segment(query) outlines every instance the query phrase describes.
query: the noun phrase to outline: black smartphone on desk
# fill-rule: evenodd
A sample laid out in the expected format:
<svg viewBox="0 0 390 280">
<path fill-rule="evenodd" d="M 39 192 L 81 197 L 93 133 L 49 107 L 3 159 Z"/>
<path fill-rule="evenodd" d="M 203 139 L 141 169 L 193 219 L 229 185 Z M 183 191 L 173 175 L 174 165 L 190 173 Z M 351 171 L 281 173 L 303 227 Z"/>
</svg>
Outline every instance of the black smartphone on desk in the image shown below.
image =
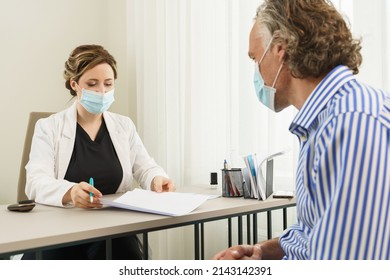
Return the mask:
<svg viewBox="0 0 390 280">
<path fill-rule="evenodd" d="M 35 201 L 33 200 L 22 200 L 17 203 L 9 205 L 8 205 L 7 209 L 10 211 L 24 212 L 28 212 L 32 210 L 35 206 Z"/>
</svg>

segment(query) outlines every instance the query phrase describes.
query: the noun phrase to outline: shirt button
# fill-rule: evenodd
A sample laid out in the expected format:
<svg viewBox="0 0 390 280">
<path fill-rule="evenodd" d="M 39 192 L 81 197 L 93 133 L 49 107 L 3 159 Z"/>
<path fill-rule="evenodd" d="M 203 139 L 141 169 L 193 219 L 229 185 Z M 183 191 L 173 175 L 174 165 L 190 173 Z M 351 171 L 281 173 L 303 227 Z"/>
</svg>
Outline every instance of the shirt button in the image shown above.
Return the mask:
<svg viewBox="0 0 390 280">
<path fill-rule="evenodd" d="M 302 135 L 301 138 L 301 139 L 302 142 L 306 142 L 307 140 L 307 136 L 306 135 Z"/>
</svg>

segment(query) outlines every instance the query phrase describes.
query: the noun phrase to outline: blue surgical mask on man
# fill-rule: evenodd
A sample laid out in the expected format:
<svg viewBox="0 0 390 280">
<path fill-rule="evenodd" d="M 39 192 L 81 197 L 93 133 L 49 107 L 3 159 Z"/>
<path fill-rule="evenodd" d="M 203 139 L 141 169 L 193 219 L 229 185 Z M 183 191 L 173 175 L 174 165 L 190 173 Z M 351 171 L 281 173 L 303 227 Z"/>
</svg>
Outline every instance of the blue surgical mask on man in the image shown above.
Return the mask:
<svg viewBox="0 0 390 280">
<path fill-rule="evenodd" d="M 272 38 L 271 40 L 268 44 L 259 62 L 255 63 L 255 69 L 254 80 L 253 80 L 257 97 L 259 101 L 273 111 L 275 111 L 275 98 L 276 88 L 274 88 L 275 85 L 278 77 L 283 65 L 283 61 L 281 64 L 279 68 L 273 83 L 271 87 L 265 85 L 264 81 L 260 72 L 260 65 L 269 49 L 271 45 L 272 41 Z"/>
<path fill-rule="evenodd" d="M 89 112 L 93 114 L 97 114 L 105 112 L 111 105 L 114 101 L 114 89 L 113 89 L 106 93 L 102 93 L 90 90 L 84 89 L 83 87 L 82 92 L 81 98 L 80 100 L 80 104 Z"/>
</svg>

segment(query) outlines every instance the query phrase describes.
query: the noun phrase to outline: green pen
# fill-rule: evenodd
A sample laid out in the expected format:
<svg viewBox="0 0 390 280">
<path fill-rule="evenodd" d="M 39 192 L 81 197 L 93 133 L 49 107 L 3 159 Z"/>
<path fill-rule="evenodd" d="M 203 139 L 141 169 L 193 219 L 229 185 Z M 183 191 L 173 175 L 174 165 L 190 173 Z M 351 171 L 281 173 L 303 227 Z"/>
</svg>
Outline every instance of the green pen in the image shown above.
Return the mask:
<svg viewBox="0 0 390 280">
<path fill-rule="evenodd" d="M 89 194 L 90 199 L 90 203 L 93 203 L 93 197 L 94 195 L 91 191 Z M 89 179 L 89 184 L 93 186 L 94 186 L 94 181 L 92 177 Z"/>
</svg>

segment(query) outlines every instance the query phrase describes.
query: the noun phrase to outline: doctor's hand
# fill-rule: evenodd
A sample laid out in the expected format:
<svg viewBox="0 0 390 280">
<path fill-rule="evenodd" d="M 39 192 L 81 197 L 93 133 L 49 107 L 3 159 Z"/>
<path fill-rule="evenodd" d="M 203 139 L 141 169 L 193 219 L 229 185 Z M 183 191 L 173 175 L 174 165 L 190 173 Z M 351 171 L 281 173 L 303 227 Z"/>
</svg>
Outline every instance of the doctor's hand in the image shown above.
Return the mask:
<svg viewBox="0 0 390 280">
<path fill-rule="evenodd" d="M 262 259 L 262 253 L 261 248 L 259 244 L 255 244 L 257 245 L 239 245 L 231 247 L 216 254 L 212 259 L 215 260 L 257 260 Z"/>
<path fill-rule="evenodd" d="M 158 176 L 154 177 L 151 183 L 151 190 L 157 192 L 172 192 L 176 190 L 173 181 L 168 178 L 161 176 Z"/>
<path fill-rule="evenodd" d="M 75 185 L 70 189 L 68 191 L 64 196 L 62 201 L 64 205 L 70 203 L 72 203 L 75 207 L 84 208 L 101 208 L 102 206 L 99 199 L 102 197 L 102 193 L 97 189 L 91 185 L 85 182 L 80 183 Z M 91 199 L 90 193 L 94 194 Z"/>
</svg>

